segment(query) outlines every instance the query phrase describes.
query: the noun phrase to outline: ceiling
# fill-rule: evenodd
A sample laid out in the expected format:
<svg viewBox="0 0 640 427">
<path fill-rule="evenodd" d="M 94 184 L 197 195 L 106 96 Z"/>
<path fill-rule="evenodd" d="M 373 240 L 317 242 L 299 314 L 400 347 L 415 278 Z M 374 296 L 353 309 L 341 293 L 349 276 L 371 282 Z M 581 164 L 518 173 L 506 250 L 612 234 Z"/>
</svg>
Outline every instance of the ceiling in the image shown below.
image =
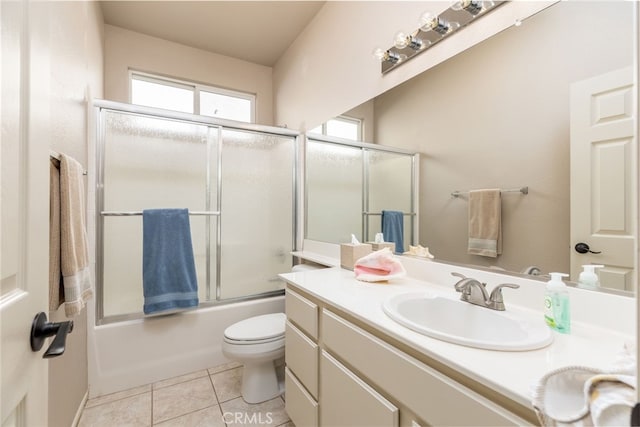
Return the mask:
<svg viewBox="0 0 640 427">
<path fill-rule="evenodd" d="M 175 1 L 101 1 L 105 23 L 189 46 L 267 66 L 273 66 L 325 3 L 324 1 L 187 1 L 177 0 Z"/>
</svg>

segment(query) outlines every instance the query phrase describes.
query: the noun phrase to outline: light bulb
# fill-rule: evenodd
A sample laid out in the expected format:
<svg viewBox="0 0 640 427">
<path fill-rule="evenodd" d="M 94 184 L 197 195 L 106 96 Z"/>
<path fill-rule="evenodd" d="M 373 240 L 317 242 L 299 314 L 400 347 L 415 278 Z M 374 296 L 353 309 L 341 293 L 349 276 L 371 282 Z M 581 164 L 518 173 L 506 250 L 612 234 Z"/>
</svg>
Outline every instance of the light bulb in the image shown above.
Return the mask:
<svg viewBox="0 0 640 427">
<path fill-rule="evenodd" d="M 465 3 L 467 3 L 470 1 L 468 0 L 463 0 L 461 1 L 457 1 L 453 3 L 450 7 L 451 9 L 455 11 L 459 11 L 463 9 L 465 7 Z"/>
<path fill-rule="evenodd" d="M 386 53 L 382 48 L 378 47 L 372 51 L 372 55 L 380 61 L 383 61 L 385 57 Z"/>
<path fill-rule="evenodd" d="M 438 20 L 437 16 L 436 16 L 430 12 L 424 12 L 421 16 L 419 20 L 420 29 L 423 31 L 429 31 L 433 29 L 437 24 L 437 20 Z"/>
<path fill-rule="evenodd" d="M 475 17 L 477 15 L 482 11 L 485 6 L 485 2 L 477 0 L 461 0 L 457 1 L 451 5 L 451 10 L 457 11 L 464 10 L 470 14 Z"/>
<path fill-rule="evenodd" d="M 394 39 L 394 46 L 399 49 L 403 49 L 407 47 L 410 41 L 410 36 L 401 31 L 400 31 L 395 34 Z"/>
</svg>

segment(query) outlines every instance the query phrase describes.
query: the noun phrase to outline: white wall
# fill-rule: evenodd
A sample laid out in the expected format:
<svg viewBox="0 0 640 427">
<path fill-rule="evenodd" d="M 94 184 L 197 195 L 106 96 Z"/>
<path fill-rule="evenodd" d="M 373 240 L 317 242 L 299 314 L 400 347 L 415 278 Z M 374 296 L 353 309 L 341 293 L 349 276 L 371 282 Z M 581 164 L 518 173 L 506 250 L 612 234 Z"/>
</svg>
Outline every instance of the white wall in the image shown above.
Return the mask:
<svg viewBox="0 0 640 427">
<path fill-rule="evenodd" d="M 100 6 L 95 2 L 49 2 L 48 47 L 51 53 L 50 88 L 50 107 L 51 128 L 49 132 L 52 150 L 70 155 L 90 170 L 94 166 L 88 161 L 87 146 L 87 134 L 89 130 L 89 120 L 87 112 L 87 102 L 93 97 L 103 97 L 103 20 Z M 65 355 L 49 360 L 49 426 L 71 426 L 88 389 L 87 330 L 87 313 L 85 309 L 74 321 L 74 330 L 68 337 Z M 66 321 L 63 307 L 49 314 L 50 321 Z M 93 251 L 89 258 L 93 260 Z"/>
<path fill-rule="evenodd" d="M 508 2 L 478 21 L 389 73 L 381 75 L 380 64 L 371 56 L 375 47 L 390 48 L 394 34 L 399 30 L 412 31 L 418 27 L 418 17 L 426 10 L 442 12 L 451 2 L 363 1 L 327 2 L 304 31 L 275 65 L 273 73 L 276 123 L 285 124 L 291 129 L 307 130 L 368 100 L 512 25 L 517 18 L 523 18 L 553 2 L 543 1 L 536 2 L 530 1 Z"/>
<path fill-rule="evenodd" d="M 198 49 L 109 25 L 105 25 L 105 43 L 104 70 L 105 76 L 104 95 L 106 99 L 123 102 L 129 102 L 129 69 L 157 74 L 223 88 L 256 94 L 256 124 L 273 125 L 272 68 Z"/>
</svg>

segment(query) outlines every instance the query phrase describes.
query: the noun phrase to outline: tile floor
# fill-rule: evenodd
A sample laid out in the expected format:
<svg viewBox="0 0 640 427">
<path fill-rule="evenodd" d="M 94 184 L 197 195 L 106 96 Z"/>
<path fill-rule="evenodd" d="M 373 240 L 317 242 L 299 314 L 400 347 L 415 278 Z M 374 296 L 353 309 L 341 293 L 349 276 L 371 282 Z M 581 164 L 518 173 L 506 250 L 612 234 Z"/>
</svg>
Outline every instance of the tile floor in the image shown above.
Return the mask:
<svg viewBox="0 0 640 427">
<path fill-rule="evenodd" d="M 88 400 L 79 422 L 78 427 L 151 426 L 174 427 L 236 427 L 245 426 L 294 427 L 285 411 L 283 398 L 279 397 L 260 404 L 251 405 L 243 401 L 240 392 L 240 386 L 242 367 L 235 362 L 208 369 Z"/>
</svg>

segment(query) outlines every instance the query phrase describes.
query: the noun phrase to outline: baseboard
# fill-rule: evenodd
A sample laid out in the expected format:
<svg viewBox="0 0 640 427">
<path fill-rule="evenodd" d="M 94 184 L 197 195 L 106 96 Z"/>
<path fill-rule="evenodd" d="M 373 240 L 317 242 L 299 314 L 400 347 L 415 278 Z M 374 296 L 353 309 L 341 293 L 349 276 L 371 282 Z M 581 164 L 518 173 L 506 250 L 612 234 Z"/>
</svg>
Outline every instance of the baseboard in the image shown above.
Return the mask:
<svg viewBox="0 0 640 427">
<path fill-rule="evenodd" d="M 75 416 L 71 425 L 71 427 L 77 427 L 79 423 L 81 417 L 87 401 L 88 399 L 88 393 L 89 393 L 88 389 L 87 389 L 81 402 L 78 408 Z"/>
</svg>

